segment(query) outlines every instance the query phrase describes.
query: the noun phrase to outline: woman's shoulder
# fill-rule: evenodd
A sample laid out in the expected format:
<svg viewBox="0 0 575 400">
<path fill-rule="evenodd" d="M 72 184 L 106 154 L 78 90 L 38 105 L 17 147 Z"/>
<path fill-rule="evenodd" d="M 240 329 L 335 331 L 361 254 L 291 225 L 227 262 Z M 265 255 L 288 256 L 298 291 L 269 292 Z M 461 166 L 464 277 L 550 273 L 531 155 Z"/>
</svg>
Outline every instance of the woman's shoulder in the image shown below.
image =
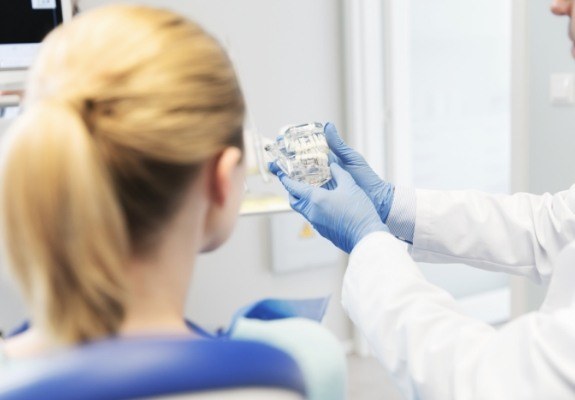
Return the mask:
<svg viewBox="0 0 575 400">
<path fill-rule="evenodd" d="M 29 359 L 45 353 L 51 350 L 51 347 L 48 340 L 40 333 L 33 329 L 27 330 L 5 339 L 0 339 L 0 361 L 5 363 L 9 360 L 13 361 L 23 359 Z"/>
<path fill-rule="evenodd" d="M 260 341 L 278 348 L 291 355 L 300 366 L 308 387 L 309 399 L 344 399 L 346 395 L 346 386 L 347 374 L 345 354 L 339 340 L 326 328 L 317 322 L 304 318 L 293 317 L 267 321 L 263 320 L 243 318 L 238 319 L 231 337 L 236 339 Z"/>
</svg>

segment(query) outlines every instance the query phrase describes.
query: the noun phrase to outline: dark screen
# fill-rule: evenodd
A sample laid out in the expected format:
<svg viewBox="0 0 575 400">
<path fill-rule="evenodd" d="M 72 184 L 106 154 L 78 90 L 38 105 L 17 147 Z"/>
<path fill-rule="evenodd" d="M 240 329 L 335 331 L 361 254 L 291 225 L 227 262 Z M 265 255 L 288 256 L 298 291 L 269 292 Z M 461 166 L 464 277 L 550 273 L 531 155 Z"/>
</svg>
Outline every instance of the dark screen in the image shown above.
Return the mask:
<svg viewBox="0 0 575 400">
<path fill-rule="evenodd" d="M 0 44 L 39 43 L 53 29 L 62 22 L 62 17 L 61 0 L 56 0 L 56 9 L 32 9 L 32 0 L 2 0 L 2 9 L 0 12 Z"/>
</svg>

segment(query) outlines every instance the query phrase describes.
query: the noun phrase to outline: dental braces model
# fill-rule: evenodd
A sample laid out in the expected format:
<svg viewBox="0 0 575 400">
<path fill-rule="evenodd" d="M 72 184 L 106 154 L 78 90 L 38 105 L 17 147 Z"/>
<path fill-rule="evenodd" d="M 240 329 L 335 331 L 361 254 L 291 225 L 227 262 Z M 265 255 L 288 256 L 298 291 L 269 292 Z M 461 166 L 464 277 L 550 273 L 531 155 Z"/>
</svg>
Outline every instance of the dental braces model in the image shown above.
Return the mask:
<svg viewBox="0 0 575 400">
<path fill-rule="evenodd" d="M 266 146 L 265 149 L 273 158 L 282 171 L 292 179 L 316 186 L 320 186 L 331 180 L 331 172 L 329 167 L 328 156 L 329 151 L 322 124 L 317 122 L 289 127 L 282 132 L 284 133 L 277 137 L 275 142 Z"/>
</svg>

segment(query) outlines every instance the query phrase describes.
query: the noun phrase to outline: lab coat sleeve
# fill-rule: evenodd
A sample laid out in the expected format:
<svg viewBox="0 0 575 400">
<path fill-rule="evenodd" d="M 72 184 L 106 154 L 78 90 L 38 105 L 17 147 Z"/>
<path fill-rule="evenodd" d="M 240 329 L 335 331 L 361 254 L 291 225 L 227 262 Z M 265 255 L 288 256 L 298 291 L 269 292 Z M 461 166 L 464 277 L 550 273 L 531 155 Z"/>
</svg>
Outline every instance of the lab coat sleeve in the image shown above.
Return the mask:
<svg viewBox="0 0 575 400">
<path fill-rule="evenodd" d="M 411 254 L 416 261 L 439 263 L 463 263 L 489 270 L 506 272 L 529 277 L 537 283 L 547 282 L 552 273 L 552 265 L 556 256 L 564 246 L 575 239 L 575 186 L 569 190 L 552 195 L 546 194 L 540 196 L 523 193 L 512 195 L 493 195 L 476 191 L 440 191 L 418 190 L 414 239 Z"/>
<path fill-rule="evenodd" d="M 388 218 L 385 222 L 392 234 L 396 237 L 411 244 L 413 241 L 416 213 L 416 192 L 414 188 L 399 187 L 395 187 L 393 202 Z"/>
<path fill-rule="evenodd" d="M 432 400 L 461 399 L 561 399 L 573 398 L 573 382 L 575 378 L 575 317 L 572 311 L 559 310 L 557 314 L 532 313 L 516 320 L 497 330 L 486 324 L 463 315 L 454 299 L 445 291 L 431 284 L 424 279 L 402 243 L 388 233 L 377 232 L 364 237 L 352 252 L 344 280 L 342 303 L 349 316 L 365 336 L 375 355 L 391 374 L 407 398 Z"/>
</svg>

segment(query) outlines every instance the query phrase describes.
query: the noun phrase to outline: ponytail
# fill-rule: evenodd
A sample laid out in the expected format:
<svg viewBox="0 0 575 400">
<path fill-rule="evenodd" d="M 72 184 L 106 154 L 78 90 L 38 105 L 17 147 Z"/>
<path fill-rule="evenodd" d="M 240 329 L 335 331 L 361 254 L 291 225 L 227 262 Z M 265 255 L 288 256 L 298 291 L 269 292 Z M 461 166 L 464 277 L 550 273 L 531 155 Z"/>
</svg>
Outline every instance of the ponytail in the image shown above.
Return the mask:
<svg viewBox="0 0 575 400">
<path fill-rule="evenodd" d="M 170 11 L 135 5 L 111 5 L 84 14 L 52 31 L 44 41 L 28 77 L 24 112 L 10 129 L 0 172 L 0 232 L 10 266 L 29 303 L 34 323 L 62 343 L 77 343 L 116 333 L 124 320 L 129 299 L 127 266 L 134 257 L 144 258 L 153 255 L 160 245 L 163 229 L 177 211 L 190 185 L 205 164 L 230 145 L 242 146 L 242 128 L 244 116 L 244 101 L 233 67 L 218 42 L 198 25 Z"/>
<path fill-rule="evenodd" d="M 58 341 L 64 344 L 77 343 L 116 333 L 125 316 L 125 274 L 123 270 L 129 249 L 125 224 L 110 175 L 80 113 L 69 103 L 53 101 L 42 101 L 18 118 L 9 131 L 4 153 L 0 190 L 0 219 L 6 254 L 12 272 L 19 281 L 33 311 L 33 321 Z"/>
</svg>

